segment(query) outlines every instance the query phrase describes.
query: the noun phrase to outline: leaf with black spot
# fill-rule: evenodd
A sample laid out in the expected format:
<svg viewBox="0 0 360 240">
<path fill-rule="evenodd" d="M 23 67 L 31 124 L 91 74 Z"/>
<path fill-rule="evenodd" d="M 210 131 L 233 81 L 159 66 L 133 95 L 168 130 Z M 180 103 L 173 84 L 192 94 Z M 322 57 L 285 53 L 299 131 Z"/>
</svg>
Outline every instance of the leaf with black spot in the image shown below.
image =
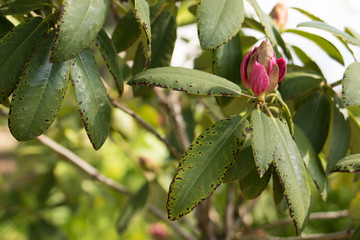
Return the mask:
<svg viewBox="0 0 360 240">
<path fill-rule="evenodd" d="M 64 98 L 69 78 L 69 66 L 67 62 L 57 63 L 49 63 L 50 52 L 55 35 L 53 30 L 48 37 L 43 41 L 30 61 L 27 65 L 21 77 L 18 85 L 14 92 L 10 106 L 9 123 L 9 127 L 11 132 L 16 139 L 20 141 L 32 139 L 40 135 L 48 129 L 55 119 L 58 113 Z"/>
<path fill-rule="evenodd" d="M 71 60 L 71 65 L 70 70 L 73 87 L 77 104 L 81 119 L 83 123 L 88 136 L 95 150 L 98 150 L 104 143 L 109 133 L 111 113 L 111 105 L 107 95 L 106 90 L 100 78 L 100 75 L 91 50 L 87 49 L 78 56 Z"/>
<path fill-rule="evenodd" d="M 168 216 L 169 220 L 176 220 L 190 212 L 201 202 L 210 196 L 221 183 L 223 183 L 226 173 L 232 165 L 242 146 L 246 138 L 248 127 L 248 121 L 239 115 L 236 115 L 217 122 L 212 126 L 204 131 L 190 146 L 183 155 L 179 162 L 178 168 L 171 184 L 168 196 L 167 207 Z"/>
</svg>

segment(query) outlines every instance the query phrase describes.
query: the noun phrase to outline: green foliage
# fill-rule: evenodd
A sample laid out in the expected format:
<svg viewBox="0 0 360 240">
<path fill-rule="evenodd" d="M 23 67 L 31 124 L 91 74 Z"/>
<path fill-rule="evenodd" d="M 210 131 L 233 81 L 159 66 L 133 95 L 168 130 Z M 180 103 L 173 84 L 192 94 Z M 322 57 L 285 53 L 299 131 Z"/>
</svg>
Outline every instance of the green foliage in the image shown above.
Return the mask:
<svg viewBox="0 0 360 240">
<path fill-rule="evenodd" d="M 239 235 L 247 237 L 255 233 L 282 236 L 294 235 L 294 231 L 287 226 L 268 229 L 261 224 L 290 216 L 297 235 L 338 231 L 355 227 L 359 212 L 358 175 L 337 173 L 359 173 L 360 133 L 359 64 L 355 62 L 346 67 L 343 79 L 329 85 L 324 73 L 329 69 L 320 69 L 318 63 L 306 54 L 309 50 L 288 44 L 283 36 L 290 34 L 310 40 L 330 58 L 344 66 L 344 54 L 329 40 L 308 29 L 328 31 L 353 54 L 360 45 L 359 34 L 353 29 L 340 30 L 331 26 L 313 14 L 300 8 L 292 8 L 308 17 L 311 21 L 298 24 L 299 28 L 278 30 L 272 18 L 262 10 L 261 1 L 251 0 L 249 5 L 255 10 L 257 19 L 250 17 L 243 0 L 193 0 L 185 1 L 163 0 L 134 0 L 126 1 L 92 0 L 81 1 L 69 0 L 0 0 L 0 115 L 8 115 L 8 119 L 0 118 L 1 126 L 8 124 L 9 131 L 0 126 L 1 184 L 0 238 L 9 239 L 174 239 L 211 239 L 216 236 L 224 240 Z M 243 58 L 264 37 L 271 41 L 277 59 L 283 57 L 287 62 L 287 75 L 273 92 L 257 97 L 242 82 L 239 69 Z M 201 51 L 194 61 L 194 69 L 170 66 L 177 37 L 178 25 L 196 24 Z M 350 209 L 349 218 L 328 220 L 332 224 L 314 223 L 310 216 L 311 212 L 341 210 Z M 58 150 L 39 136 L 45 133 L 68 149 Z M 59 161 L 59 157 L 43 145 L 47 145 L 86 173 L 81 173 L 71 165 Z M 230 225 L 236 218 L 243 219 L 239 228 Z M 167 224 L 165 210 L 170 221 L 178 220 L 186 215 L 186 220 Z M 197 215 L 188 214 L 201 203 Z M 339 85 L 343 86 L 341 94 L 332 89 Z M 353 239 L 360 233 L 358 227 L 354 230 Z M 257 30 L 254 37 L 247 29 Z M 111 189 L 95 183 L 96 179 Z M 11 133 L 16 140 L 24 143 L 12 142 Z M 159 225 L 158 218 L 168 225 Z M 247 199 L 256 199 L 256 205 Z"/>
</svg>

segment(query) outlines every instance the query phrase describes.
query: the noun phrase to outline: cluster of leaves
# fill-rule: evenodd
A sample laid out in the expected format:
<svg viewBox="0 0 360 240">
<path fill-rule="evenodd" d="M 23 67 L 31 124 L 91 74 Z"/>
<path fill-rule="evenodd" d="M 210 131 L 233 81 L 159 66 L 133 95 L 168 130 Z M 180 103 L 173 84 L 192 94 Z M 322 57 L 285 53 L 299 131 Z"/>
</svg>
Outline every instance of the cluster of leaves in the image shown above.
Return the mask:
<svg viewBox="0 0 360 240">
<path fill-rule="evenodd" d="M 129 78 L 135 95 L 145 94 L 152 88 L 136 87 L 145 85 L 185 92 L 190 94 L 216 97 L 218 104 L 227 117 L 215 123 L 199 135 L 181 157 L 177 170 L 170 187 L 167 206 L 169 220 L 177 220 L 193 210 L 198 204 L 209 197 L 223 183 L 239 181 L 242 194 L 249 199 L 259 196 L 272 180 L 274 203 L 280 213 L 289 210 L 297 234 L 301 233 L 307 223 L 311 209 L 311 181 L 315 184 L 322 199 L 326 200 L 329 191 L 328 176 L 334 172 L 360 172 L 359 151 L 360 125 L 358 104 L 360 106 L 359 63 L 353 63 L 347 68 L 341 81 L 343 91 L 340 97 L 328 83 L 317 64 L 301 48 L 287 44 L 282 38 L 282 34 L 294 34 L 312 41 L 327 53 L 330 57 L 344 66 L 342 54 L 330 41 L 318 35 L 297 29 L 287 29 L 280 33 L 269 16 L 263 12 L 256 0 L 250 0 L 259 20 L 247 17 L 243 0 L 220 1 L 216 0 L 191 1 L 189 9 L 194 14 L 200 43 L 203 53 L 194 63 L 197 70 L 169 66 L 176 39 L 177 11 L 176 2 L 163 0 L 152 1 L 140 0 L 129 0 L 128 4 L 115 1 L 35 0 L 31 1 L 15 0 L 0 4 L 0 14 L 10 17 L 0 17 L 0 104 L 9 107 L 9 128 L 14 137 L 19 141 L 33 139 L 45 132 L 56 119 L 70 81 L 74 91 L 77 107 L 83 124 L 94 149 L 99 149 L 105 141 L 109 132 L 111 116 L 111 105 L 93 55 L 98 49 L 112 77 L 119 95 L 124 91 L 123 81 Z M 246 28 L 254 29 L 270 40 L 278 57 L 282 56 L 288 60 L 288 72 L 279 90 L 266 96 L 265 102 L 249 96 L 248 90 L 242 88 L 239 70 L 242 58 L 257 41 L 256 37 L 246 34 Z M 310 22 L 300 23 L 298 27 L 317 28 L 332 34 L 352 52 L 350 46 L 360 46 L 360 35 L 348 27 L 344 32 L 334 28 L 315 16 L 303 10 L 293 8 L 311 18 Z M 112 4 L 124 13 L 110 38 L 103 26 Z M 303 66 L 294 65 L 292 53 L 297 55 Z M 234 103 L 237 109 L 228 114 L 227 107 Z M 125 50 L 125 58 L 121 59 L 117 54 Z M 133 59 L 132 69 L 125 63 Z M 142 202 L 133 201 L 135 205 L 146 204 Z M 120 221 L 127 222 L 127 215 Z M 149 191 L 146 187 L 140 193 Z"/>
</svg>

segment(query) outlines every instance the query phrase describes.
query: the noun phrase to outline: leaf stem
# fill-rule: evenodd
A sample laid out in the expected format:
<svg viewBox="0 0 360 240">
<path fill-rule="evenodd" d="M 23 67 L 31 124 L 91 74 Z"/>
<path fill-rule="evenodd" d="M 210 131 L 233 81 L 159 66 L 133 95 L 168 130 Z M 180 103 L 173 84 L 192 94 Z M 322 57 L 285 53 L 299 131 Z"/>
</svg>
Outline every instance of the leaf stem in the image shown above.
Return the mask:
<svg viewBox="0 0 360 240">
<path fill-rule="evenodd" d="M 328 87 L 333 88 L 341 84 L 342 84 L 343 79 L 341 79 L 337 81 L 327 85 L 330 86 Z"/>
</svg>

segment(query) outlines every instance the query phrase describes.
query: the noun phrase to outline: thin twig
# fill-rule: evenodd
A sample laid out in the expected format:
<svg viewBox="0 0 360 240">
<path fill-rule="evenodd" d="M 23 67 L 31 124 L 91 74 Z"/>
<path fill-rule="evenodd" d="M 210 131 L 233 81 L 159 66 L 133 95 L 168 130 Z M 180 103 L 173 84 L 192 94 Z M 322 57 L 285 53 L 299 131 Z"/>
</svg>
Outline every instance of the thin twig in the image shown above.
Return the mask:
<svg viewBox="0 0 360 240">
<path fill-rule="evenodd" d="M 186 132 L 186 125 L 181 112 L 181 107 L 179 103 L 179 96 L 177 92 L 173 91 L 169 93 L 169 96 L 167 96 L 163 93 L 161 89 L 155 88 L 154 90 L 158 97 L 161 104 L 165 106 L 169 112 L 171 118 L 175 126 L 176 137 L 177 137 L 180 146 L 182 151 L 185 152 L 188 147 L 190 144 L 188 136 Z"/>
<path fill-rule="evenodd" d="M 258 235 L 247 236 L 241 235 L 236 238 L 236 239 L 247 240 L 254 240 L 258 239 L 267 240 L 336 240 L 349 239 L 352 235 L 353 231 L 351 230 L 347 230 L 345 231 L 336 232 L 332 233 L 316 234 L 308 234 L 295 237 L 279 237 L 267 235 L 260 234 Z"/>
<path fill-rule="evenodd" d="M 112 105 L 117 108 L 123 111 L 131 116 L 144 128 L 153 134 L 161 141 L 164 143 L 174 157 L 178 159 L 181 157 L 181 154 L 176 151 L 176 150 L 165 137 L 161 136 L 156 129 L 151 126 L 150 124 L 145 121 L 138 115 L 134 112 L 117 101 L 113 99 L 110 97 L 108 97 Z"/>
<path fill-rule="evenodd" d="M 322 212 L 312 213 L 309 218 L 309 220 L 327 220 L 334 219 L 343 218 L 348 216 L 348 210 L 342 210 L 342 211 Z M 279 226 L 288 224 L 292 223 L 292 222 L 291 218 L 284 218 L 258 227 L 257 230 L 259 229 L 263 229 L 264 230 Z"/>
<path fill-rule="evenodd" d="M 342 84 L 343 79 L 341 79 L 337 81 L 327 85 L 330 86 L 328 87 L 333 88 L 341 84 Z"/>
<path fill-rule="evenodd" d="M 102 183 L 106 185 L 120 193 L 131 197 L 132 193 L 124 186 L 109 178 L 102 174 L 95 168 L 89 164 L 84 160 L 69 150 L 54 141 L 43 134 L 42 136 L 37 137 L 37 140 L 54 151 L 62 156 L 78 168 L 90 176 L 97 181 Z M 178 224 L 174 222 L 169 222 L 165 214 L 159 209 L 153 205 L 149 203 L 148 208 L 150 213 L 169 224 L 173 229 L 175 231 L 185 239 L 188 240 L 194 240 L 196 239 L 192 236 Z"/>
</svg>

